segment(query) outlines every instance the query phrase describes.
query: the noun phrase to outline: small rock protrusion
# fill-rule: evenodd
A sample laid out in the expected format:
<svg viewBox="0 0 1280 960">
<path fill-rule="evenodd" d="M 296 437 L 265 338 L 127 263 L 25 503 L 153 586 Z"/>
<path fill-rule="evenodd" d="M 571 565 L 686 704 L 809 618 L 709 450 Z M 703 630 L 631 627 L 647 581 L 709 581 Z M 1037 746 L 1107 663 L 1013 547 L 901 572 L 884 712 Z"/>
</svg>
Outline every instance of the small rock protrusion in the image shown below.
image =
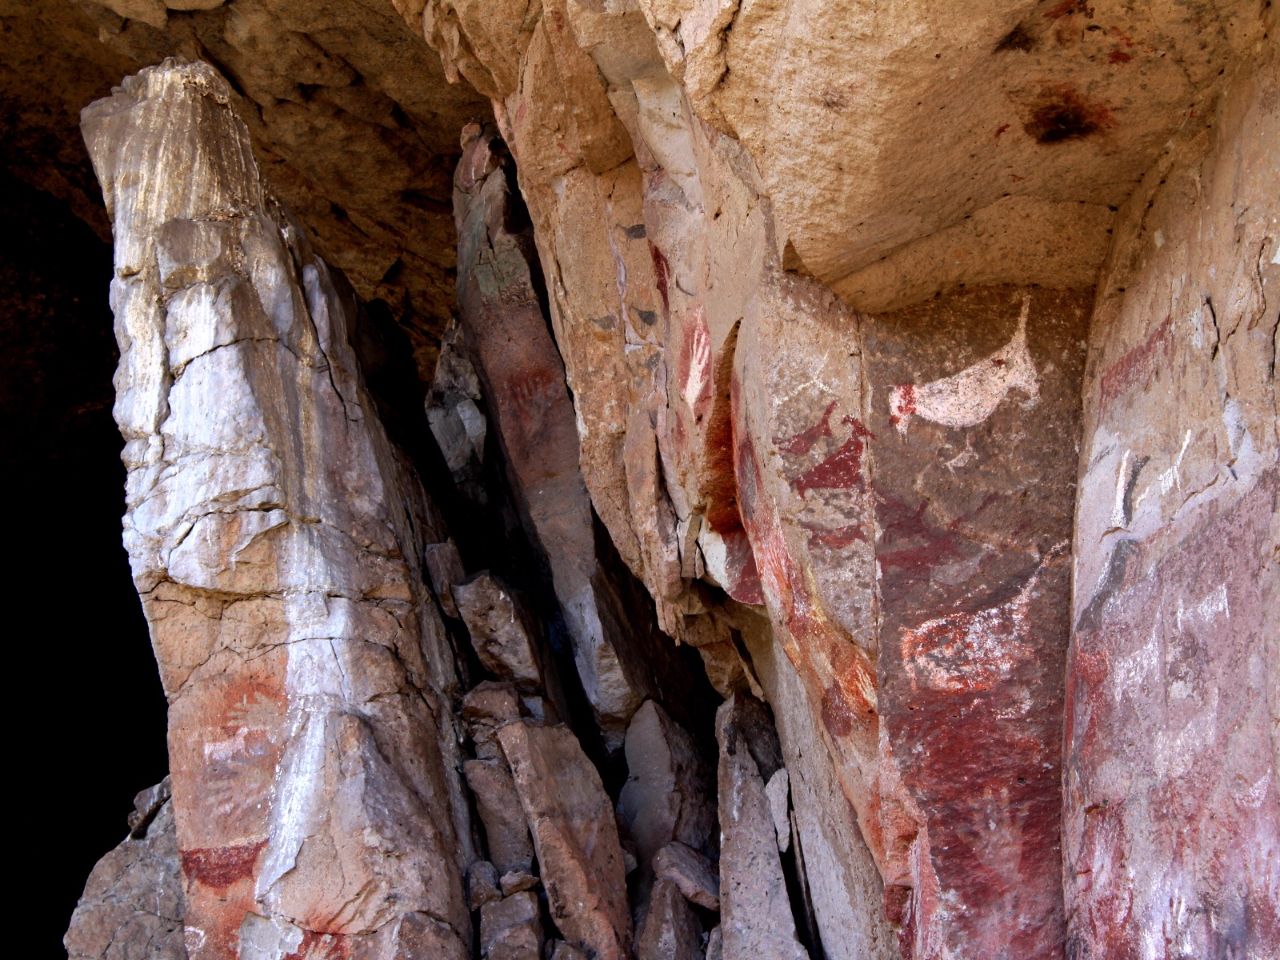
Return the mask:
<svg viewBox="0 0 1280 960">
<path fill-rule="evenodd" d="M 789 780 L 786 768 L 779 768 L 767 782 L 765 789 L 776 832 L 779 850 L 784 853 L 790 848 L 791 835 L 789 815 Z"/>
<path fill-rule="evenodd" d="M 423 550 L 424 562 L 432 588 L 445 614 L 458 619 L 460 615 L 453 593 L 453 585 L 465 580 L 466 572 L 455 543 L 451 540 L 426 545 Z"/>
<path fill-rule="evenodd" d="M 525 691 L 536 692 L 542 687 L 542 671 L 531 621 L 512 591 L 488 572 L 482 572 L 469 581 L 452 587 L 454 599 L 470 634 L 473 646 L 484 668 L 500 679 L 512 682 Z"/>
<path fill-rule="evenodd" d="M 498 872 L 494 864 L 488 861 L 476 861 L 467 868 L 466 881 L 468 904 L 471 910 L 479 910 L 487 903 L 500 899 Z"/>
<path fill-rule="evenodd" d="M 716 710 L 716 733 L 719 746 L 718 789 L 721 837 L 720 864 L 721 892 L 721 924 L 725 952 L 732 957 L 769 957 L 778 960 L 808 960 L 808 952 L 797 938 L 795 921 L 778 848 L 778 834 L 764 783 L 782 766 L 780 746 L 766 707 L 746 693 L 737 693 Z"/>
<path fill-rule="evenodd" d="M 638 960 L 702 960 L 701 940 L 702 932 L 698 917 L 675 884 L 664 880 L 658 880 L 653 888 L 646 917 L 638 938 L 637 949 Z"/>
<path fill-rule="evenodd" d="M 625 746 L 629 777 L 621 792 L 618 804 L 619 816 L 635 840 L 640 864 L 647 874 L 657 853 L 668 841 L 677 840 L 693 848 L 712 852 L 715 815 L 712 775 L 689 734 L 676 724 L 656 702 L 649 700 L 644 703 L 632 719 L 627 730 Z"/>
<path fill-rule="evenodd" d="M 491 960 L 536 960 L 540 959 L 543 937 L 539 903 L 536 894 L 529 891 L 522 891 L 484 905 L 481 911 L 480 938 L 482 956 Z"/>
<path fill-rule="evenodd" d="M 483 825 L 488 852 L 497 870 L 504 874 L 531 871 L 534 852 L 522 807 L 506 762 L 501 756 L 468 760 L 463 763 L 464 777 L 475 799 L 477 811 Z"/>
<path fill-rule="evenodd" d="M 705 960 L 723 960 L 723 936 L 721 927 L 718 924 L 708 935 L 705 954 Z"/>
<path fill-rule="evenodd" d="M 503 874 L 499 881 L 503 896 L 510 896 L 515 893 L 535 889 L 541 881 L 538 877 L 527 871 L 513 870 Z"/>
<path fill-rule="evenodd" d="M 679 842 L 672 842 L 663 847 L 654 858 L 654 871 L 658 879 L 673 884 L 689 902 L 714 911 L 720 911 L 720 883 L 715 864 L 694 850 Z"/>
</svg>

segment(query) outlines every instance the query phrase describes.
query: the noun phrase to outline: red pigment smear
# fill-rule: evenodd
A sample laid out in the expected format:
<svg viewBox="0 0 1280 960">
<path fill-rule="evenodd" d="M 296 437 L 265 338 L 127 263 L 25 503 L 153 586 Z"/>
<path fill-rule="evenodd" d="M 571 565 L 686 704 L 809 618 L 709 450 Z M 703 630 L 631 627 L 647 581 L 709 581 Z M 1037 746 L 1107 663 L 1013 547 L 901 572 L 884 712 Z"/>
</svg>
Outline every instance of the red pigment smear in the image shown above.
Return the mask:
<svg viewBox="0 0 1280 960">
<path fill-rule="evenodd" d="M 1116 124 L 1111 110 L 1106 104 L 1089 100 L 1068 84 L 1044 89 L 1034 110 L 1024 125 L 1025 132 L 1040 144 L 1049 145 L 1075 141 L 1111 128 Z"/>
<path fill-rule="evenodd" d="M 1010 125 L 1009 123 L 1005 123 L 1000 125 L 995 132 L 995 138 L 999 139 L 998 138 L 1009 129 Z"/>
<path fill-rule="evenodd" d="M 258 857 L 267 841 L 263 840 L 256 843 L 216 848 L 200 848 L 180 851 L 183 873 L 192 880 L 216 889 L 225 889 L 240 880 L 251 877 Z"/>
<path fill-rule="evenodd" d="M 1104 409 L 1114 400 L 1132 388 L 1146 385 L 1154 376 L 1158 367 L 1158 359 L 1162 356 L 1166 361 L 1173 350 L 1172 317 L 1167 315 L 1164 320 L 1148 337 L 1145 341 L 1130 350 L 1103 372 L 1101 379 L 1101 405 Z"/>
<path fill-rule="evenodd" d="M 886 588 L 898 583 L 902 577 L 912 580 L 926 576 L 933 567 L 947 559 L 961 556 L 953 531 L 936 531 L 926 523 L 924 515 L 928 505 L 927 501 L 920 502 L 914 510 L 895 498 L 881 494 L 879 510 L 881 531 L 878 543 L 877 558 L 883 572 L 894 571 L 895 575 L 886 578 Z"/>
<path fill-rule="evenodd" d="M 849 546 L 856 542 L 868 543 L 866 535 L 859 524 L 850 524 L 837 528 L 820 528 L 806 525 L 806 529 L 810 530 L 809 544 L 810 548 L 820 546 L 832 549 L 841 549 Z"/>
<path fill-rule="evenodd" d="M 853 731 L 855 716 L 851 707 L 837 683 L 832 683 L 824 692 L 821 703 L 821 717 L 824 725 L 830 735 L 837 738 L 846 737 Z"/>
<path fill-rule="evenodd" d="M 782 452 L 793 455 L 803 455 L 809 453 L 819 439 L 833 436 L 830 426 L 830 419 L 837 405 L 836 401 L 832 401 L 825 410 L 820 420 L 814 425 L 787 439 L 774 438 L 774 443 Z"/>
<path fill-rule="evenodd" d="M 669 314 L 669 295 L 668 288 L 670 272 L 669 264 L 666 258 L 654 244 L 648 243 L 654 268 L 654 271 L 663 305 L 664 316 Z"/>
<path fill-rule="evenodd" d="M 819 463 L 804 472 L 792 482 L 793 489 L 804 500 L 806 490 L 862 488 L 861 461 L 864 448 L 863 438 L 875 438 L 859 420 L 845 416 L 841 421 L 851 427 L 851 436 L 835 452 Z"/>
<path fill-rule="evenodd" d="M 893 395 L 896 400 L 897 410 L 889 416 L 891 424 L 896 427 L 903 419 L 916 413 L 915 392 L 915 384 L 911 383 L 896 385 Z"/>
<path fill-rule="evenodd" d="M 346 935 L 321 933 L 311 930 L 306 930 L 296 950 L 284 955 L 281 960 L 348 960 L 350 953 L 349 939 Z"/>
<path fill-rule="evenodd" d="M 1119 49 L 1114 49 L 1109 55 L 1108 59 L 1110 63 L 1117 64 L 1130 62 L 1133 58 L 1131 54 Z"/>
<path fill-rule="evenodd" d="M 728 557 L 728 570 L 733 579 L 727 587 L 727 591 L 730 597 L 742 603 L 757 605 L 763 605 L 765 601 L 761 582 L 754 554 L 745 531 L 739 530 L 722 536 L 725 543 Z"/>
</svg>

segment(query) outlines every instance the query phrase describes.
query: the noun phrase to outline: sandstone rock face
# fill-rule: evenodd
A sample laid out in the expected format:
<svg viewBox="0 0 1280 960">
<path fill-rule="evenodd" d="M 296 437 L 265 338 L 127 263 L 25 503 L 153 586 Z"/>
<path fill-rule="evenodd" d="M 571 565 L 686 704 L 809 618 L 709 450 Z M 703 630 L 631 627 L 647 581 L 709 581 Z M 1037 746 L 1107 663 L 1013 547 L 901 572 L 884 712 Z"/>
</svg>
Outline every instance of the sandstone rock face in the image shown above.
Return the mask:
<svg viewBox="0 0 1280 960">
<path fill-rule="evenodd" d="M 844 861 L 850 835 L 862 835 L 884 885 L 887 915 L 909 953 L 940 957 L 972 941 L 993 953 L 1052 956 L 1064 942 L 1057 789 L 1076 431 L 1089 292 L 993 285 L 963 290 L 881 317 L 857 313 L 801 272 L 756 157 L 709 120 L 644 9 L 547 8 L 530 30 L 498 40 L 487 17 L 434 3 L 423 22 L 448 61 L 492 98 L 532 216 L 556 332 L 576 406 L 582 467 L 593 502 L 623 558 L 651 590 L 665 631 L 700 648 L 712 672 L 732 688 L 739 651 L 733 639 L 759 623 L 738 606 L 706 602 L 715 587 L 739 604 L 763 607 L 801 685 L 788 711 L 801 710 L 818 734 L 811 750 L 789 747 L 797 778 L 838 787 L 841 800 L 819 802 L 842 838 L 833 858 Z M 852 918 L 860 917 L 857 942 L 887 944 L 891 939 L 875 911 L 836 906 L 864 902 L 866 865 L 825 880 L 814 910 L 835 944 Z M 573 89 L 570 107 L 550 103 L 546 90 Z M 557 149 L 549 149 L 546 123 L 555 123 Z M 974 767 L 985 771 L 981 787 L 969 782 Z"/>
<path fill-rule="evenodd" d="M 64 940 L 69 960 L 187 960 L 183 931 L 185 903 L 169 784 L 165 783 L 139 794 L 129 819 L 130 835 L 96 865 L 86 884 L 85 890 Z"/>
<path fill-rule="evenodd" d="M 448 696 L 456 677 L 451 650 L 423 585 L 421 535 L 440 528 L 411 470 L 387 440 L 362 386 L 348 338 L 354 303 L 265 190 L 224 81 L 206 65 L 169 62 L 130 78 L 113 97 L 86 110 L 82 124 L 114 225 L 116 272 L 111 291 L 121 355 L 116 409 L 128 472 L 125 539 L 170 703 L 170 751 L 177 836 L 187 901 L 185 940 L 191 958 L 275 956 L 321 949 L 374 958 L 435 949 L 441 957 L 466 956 L 471 929 L 460 877 L 473 855 Z"/>
<path fill-rule="evenodd" d="M 574 660 L 585 691 L 611 743 L 619 743 L 626 721 L 652 689 L 643 660 L 638 656 L 615 588 L 597 562 L 591 507 L 579 468 L 573 404 L 564 386 L 564 367 L 546 324 L 534 281 L 529 237 L 510 229 L 514 212 L 494 133 L 468 127 L 464 134 L 465 151 L 455 179 L 455 213 L 459 236 L 459 302 L 462 320 L 493 406 L 496 424 L 530 530 L 550 561 L 554 585 L 573 643 Z"/>
<path fill-rule="evenodd" d="M 1239 77 L 1217 110 L 1214 127 L 1164 156 L 1119 213 L 1116 248 L 1101 283 L 1093 325 L 1076 523 L 1076 571 L 1066 728 L 1064 867 L 1073 957 L 1266 956 L 1280 948 L 1280 795 L 1277 791 L 1275 728 L 1280 690 L 1280 595 L 1277 589 L 1277 498 L 1280 482 L 1275 363 L 1280 297 L 1280 160 L 1272 146 L 1280 137 L 1280 61 L 1273 55 L 1257 71 Z"/>
</svg>

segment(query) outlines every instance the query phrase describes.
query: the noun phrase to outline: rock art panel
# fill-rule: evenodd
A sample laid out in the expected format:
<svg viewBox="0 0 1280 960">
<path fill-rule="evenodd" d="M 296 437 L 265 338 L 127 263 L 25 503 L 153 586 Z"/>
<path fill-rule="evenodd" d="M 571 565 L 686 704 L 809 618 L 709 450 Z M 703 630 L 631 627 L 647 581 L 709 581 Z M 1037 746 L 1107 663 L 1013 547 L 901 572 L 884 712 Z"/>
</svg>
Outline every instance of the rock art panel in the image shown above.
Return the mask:
<svg viewBox="0 0 1280 960">
<path fill-rule="evenodd" d="M 423 545 L 444 539 L 441 525 L 408 464 L 386 438 L 361 379 L 349 341 L 356 301 L 264 187 L 226 82 L 206 64 L 168 61 L 126 80 L 113 96 L 86 109 L 81 126 L 113 221 L 116 265 L 111 294 L 121 352 L 116 409 L 128 472 L 125 540 L 168 697 L 174 816 L 187 903 L 184 940 L 192 958 L 282 957 L 319 950 L 374 958 L 430 949 L 442 957 L 465 956 L 471 928 L 460 877 L 473 857 L 449 698 L 456 668 L 420 566 Z"/>
<path fill-rule="evenodd" d="M 918 957 L 970 951 L 996 956 L 1047 957 L 1060 955 L 1064 937 L 1061 886 L 1054 868 L 1060 861 L 1061 724 L 1079 404 L 1089 294 L 1029 289 L 989 288 L 944 296 L 921 306 L 875 318 L 863 328 L 868 374 L 873 380 L 867 423 L 873 435 L 880 648 L 878 661 L 881 774 L 886 786 L 885 836 L 901 846 L 885 877 L 887 909 L 901 910 L 902 934 Z M 919 402 L 913 412 L 899 403 L 913 382 Z M 963 917 L 948 908 L 959 901 L 970 905 Z"/>
<path fill-rule="evenodd" d="M 1085 430 L 1076 521 L 1072 643 L 1067 695 L 1064 794 L 1064 878 L 1072 957 L 1269 956 L 1280 950 L 1280 814 L 1275 729 L 1280 682 L 1280 575 L 1276 521 L 1280 479 L 1275 362 L 1280 296 L 1280 167 L 1270 145 L 1280 136 L 1275 50 L 1261 65 L 1240 74 L 1215 110 L 1213 130 L 1178 146 L 1162 158 L 1118 215 L 1116 247 L 1100 285 L 1090 340 L 1091 364 L 1085 387 Z"/>
<path fill-rule="evenodd" d="M 597 560 L 592 510 L 580 469 L 573 405 L 564 384 L 564 368 L 546 324 L 535 283 L 530 239 L 509 226 L 516 216 L 503 162 L 503 145 L 493 132 L 472 125 L 465 131 L 465 152 L 455 179 L 455 214 L 459 235 L 459 300 L 462 322 L 467 332 L 529 528 L 549 560 L 556 592 L 573 642 L 574 659 L 586 693 L 611 744 L 620 744 L 627 720 L 654 687 L 640 650 L 646 638 L 631 636 L 617 590 Z"/>
</svg>

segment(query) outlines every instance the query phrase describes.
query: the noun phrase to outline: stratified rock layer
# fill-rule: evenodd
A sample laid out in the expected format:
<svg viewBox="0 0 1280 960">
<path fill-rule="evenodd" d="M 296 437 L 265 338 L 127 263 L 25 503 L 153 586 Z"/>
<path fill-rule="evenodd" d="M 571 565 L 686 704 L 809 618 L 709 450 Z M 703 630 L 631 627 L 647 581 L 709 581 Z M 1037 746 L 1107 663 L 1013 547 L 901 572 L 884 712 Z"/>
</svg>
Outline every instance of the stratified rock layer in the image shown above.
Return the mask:
<svg viewBox="0 0 1280 960">
<path fill-rule="evenodd" d="M 116 270 L 111 294 L 121 352 L 116 410 L 128 473 L 125 539 L 170 704 L 169 738 L 177 837 L 187 897 L 186 943 L 193 960 L 241 955 L 275 957 L 317 948 L 370 958 L 427 952 L 440 957 L 467 956 L 471 929 L 460 876 L 472 858 L 467 808 L 458 776 L 457 739 L 445 694 L 455 682 L 452 654 L 419 570 L 423 534 L 437 543 L 439 526 L 412 472 L 388 442 L 361 382 L 349 340 L 355 303 L 265 191 L 225 82 L 207 65 L 169 62 L 128 79 L 113 97 L 86 110 L 82 124 L 114 225 Z"/>
</svg>

